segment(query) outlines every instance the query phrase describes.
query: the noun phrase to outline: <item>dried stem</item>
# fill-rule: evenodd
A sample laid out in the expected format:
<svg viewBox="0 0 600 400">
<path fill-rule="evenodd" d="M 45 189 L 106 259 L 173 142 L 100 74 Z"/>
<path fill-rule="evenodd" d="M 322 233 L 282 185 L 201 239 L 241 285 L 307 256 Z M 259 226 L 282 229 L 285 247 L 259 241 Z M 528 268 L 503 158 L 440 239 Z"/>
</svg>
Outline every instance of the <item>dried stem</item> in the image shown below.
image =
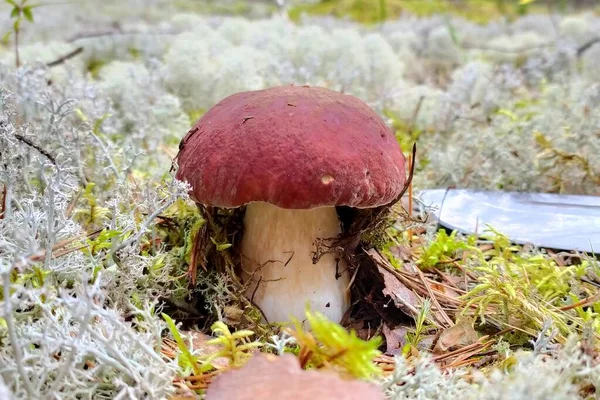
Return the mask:
<svg viewBox="0 0 600 400">
<path fill-rule="evenodd" d="M 66 54 L 51 62 L 46 63 L 46 66 L 50 68 L 57 66 L 82 53 L 84 49 L 83 47 L 79 47 L 74 50 Z"/>
<path fill-rule="evenodd" d="M 56 166 L 57 164 L 55 158 L 47 151 L 38 145 L 34 143 L 30 140 L 19 134 L 14 134 L 15 138 L 20 141 L 24 143 L 30 147 L 36 150 L 47 158 Z"/>
<path fill-rule="evenodd" d="M 17 68 L 21 66 L 20 56 L 19 51 L 19 30 L 18 28 L 14 30 L 15 36 L 15 58 L 16 66 Z"/>
<path fill-rule="evenodd" d="M 111 36 L 121 36 L 144 35 L 163 35 L 165 36 L 176 35 L 182 32 L 178 31 L 159 31 L 155 32 L 139 31 L 132 31 L 110 30 L 105 31 L 84 33 L 79 33 L 73 36 L 66 41 L 70 43 L 79 40 L 97 38 Z"/>
</svg>

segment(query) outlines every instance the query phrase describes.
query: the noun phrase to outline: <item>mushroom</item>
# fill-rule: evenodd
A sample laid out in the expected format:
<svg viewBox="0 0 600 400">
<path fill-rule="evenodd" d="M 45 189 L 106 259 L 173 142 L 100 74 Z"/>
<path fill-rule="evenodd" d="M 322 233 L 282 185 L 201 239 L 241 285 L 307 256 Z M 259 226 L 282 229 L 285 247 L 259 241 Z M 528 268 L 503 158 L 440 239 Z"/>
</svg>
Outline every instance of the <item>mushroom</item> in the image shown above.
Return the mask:
<svg viewBox="0 0 600 400">
<path fill-rule="evenodd" d="M 350 275 L 344 261 L 332 254 L 326 254 L 313 264 L 316 240 L 336 237 L 343 231 L 336 207 L 370 208 L 389 204 L 401 193 L 405 183 L 405 159 L 392 131 L 376 113 L 358 98 L 321 87 L 295 86 L 281 86 L 260 90 L 237 93 L 225 98 L 209 110 L 183 138 L 177 158 L 179 168 L 176 177 L 192 186 L 190 197 L 198 203 L 223 208 L 245 207 L 243 236 L 241 242 L 242 268 L 241 278 L 248 283 L 247 295 L 262 311 L 268 322 L 284 322 L 293 317 L 303 321 L 308 301 L 312 310 L 320 312 L 332 320 L 339 322 L 350 305 L 349 283 Z"/>
<path fill-rule="evenodd" d="M 332 371 L 301 370 L 297 358 L 290 354 L 285 354 L 280 356 L 261 354 L 252 357 L 247 364 L 238 369 L 233 369 L 219 374 L 208 387 L 206 394 L 206 400 L 225 400 L 284 399 L 307 400 L 384 400 L 384 394 L 376 385 L 363 381 L 343 379 Z"/>
</svg>

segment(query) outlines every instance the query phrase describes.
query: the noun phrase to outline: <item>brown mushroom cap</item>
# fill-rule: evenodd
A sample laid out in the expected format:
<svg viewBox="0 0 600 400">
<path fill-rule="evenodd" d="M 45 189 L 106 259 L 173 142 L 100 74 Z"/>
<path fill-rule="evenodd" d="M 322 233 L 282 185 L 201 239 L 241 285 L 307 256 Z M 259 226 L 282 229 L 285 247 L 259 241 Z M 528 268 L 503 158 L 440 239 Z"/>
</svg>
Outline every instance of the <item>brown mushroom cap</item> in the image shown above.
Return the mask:
<svg viewBox="0 0 600 400">
<path fill-rule="evenodd" d="M 358 98 L 319 87 L 283 86 L 261 90 L 238 93 L 225 98 L 208 111 L 187 134 L 182 141 L 178 161 L 177 179 L 189 182 L 193 188 L 191 196 L 196 202 L 219 207 L 238 207 L 251 202 L 262 201 L 286 209 L 308 209 L 323 206 L 347 206 L 359 208 L 377 207 L 393 201 L 400 193 L 405 183 L 405 159 L 392 131 L 376 113 Z"/>
<path fill-rule="evenodd" d="M 239 369 L 223 372 L 209 386 L 206 393 L 206 400 L 244 400 L 267 399 L 320 400 L 384 400 L 383 392 L 374 385 L 366 382 L 354 380 L 344 380 L 333 372 L 317 371 L 306 371 L 301 369 L 296 358 L 289 354 L 279 356 L 260 354 L 252 357 L 245 366 Z"/>
</svg>

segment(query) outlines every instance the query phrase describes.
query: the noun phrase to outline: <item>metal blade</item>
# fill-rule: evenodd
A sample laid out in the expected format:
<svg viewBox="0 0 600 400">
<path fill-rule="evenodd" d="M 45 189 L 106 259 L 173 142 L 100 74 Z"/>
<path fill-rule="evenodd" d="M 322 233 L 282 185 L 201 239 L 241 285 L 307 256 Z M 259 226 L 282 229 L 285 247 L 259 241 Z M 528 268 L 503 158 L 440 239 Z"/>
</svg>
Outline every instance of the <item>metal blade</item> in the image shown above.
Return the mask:
<svg viewBox="0 0 600 400">
<path fill-rule="evenodd" d="M 426 207 L 434 207 L 431 211 L 443 227 L 471 234 L 480 234 L 488 229 L 487 225 L 507 236 L 514 242 L 520 244 L 533 244 L 540 247 L 565 250 L 576 250 L 591 253 L 600 251 L 600 197 L 593 196 L 491 191 L 482 191 L 462 189 L 436 189 L 421 191 L 421 199 Z"/>
</svg>

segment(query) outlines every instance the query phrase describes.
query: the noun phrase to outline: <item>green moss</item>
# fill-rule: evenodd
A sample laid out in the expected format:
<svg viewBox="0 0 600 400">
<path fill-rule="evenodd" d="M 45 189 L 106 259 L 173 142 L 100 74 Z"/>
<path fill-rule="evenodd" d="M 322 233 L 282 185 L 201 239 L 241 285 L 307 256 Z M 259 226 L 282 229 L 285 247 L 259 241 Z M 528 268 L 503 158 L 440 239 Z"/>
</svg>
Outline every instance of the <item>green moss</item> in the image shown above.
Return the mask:
<svg viewBox="0 0 600 400">
<path fill-rule="evenodd" d="M 95 183 L 89 182 L 84 189 L 81 196 L 81 207 L 78 207 L 73 214 L 74 220 L 91 230 L 93 230 L 97 227 L 103 225 L 110 217 L 111 213 L 109 209 L 98 204 L 97 195 L 98 190 Z"/>
<path fill-rule="evenodd" d="M 292 333 L 301 349 L 299 353 L 307 355 L 308 360 L 305 366 L 309 368 L 317 368 L 326 367 L 335 369 L 354 378 L 365 379 L 371 379 L 381 374 L 381 370 L 373 363 L 374 358 L 382 354 L 378 349 L 382 342 L 381 337 L 375 337 L 367 341 L 360 339 L 354 330 L 348 331 L 340 325 L 329 320 L 323 315 L 317 312 L 312 312 L 307 308 L 306 313 L 307 321 L 310 326 L 310 332 L 303 329 L 299 321 L 295 320 L 295 329 Z"/>
<path fill-rule="evenodd" d="M 508 237 L 488 226 L 489 232 L 479 238 L 472 236 L 460 236 L 455 232 L 449 234 L 444 230 L 438 231 L 433 240 L 422 248 L 422 252 L 416 254 L 416 265 L 425 270 L 435 268 L 445 270 L 452 275 L 454 266 L 468 273 L 470 278 L 467 293 L 459 298 L 463 300 L 460 313 L 479 319 L 479 327 L 493 330 L 508 328 L 513 330 L 504 338 L 513 344 L 522 345 L 543 328 L 545 321 L 552 320 L 559 332 L 557 340 L 564 342 L 571 334 L 582 334 L 586 328 L 600 334 L 600 301 L 593 301 L 597 289 L 583 280 L 587 274 L 597 274 L 595 262 L 585 259 L 571 265 L 559 265 L 555 259 L 547 254 L 527 251 L 522 246 L 513 244 Z M 402 262 L 395 257 L 391 248 L 395 243 L 388 243 L 380 250 L 395 268 L 402 267 Z M 576 307 L 572 306 L 585 299 L 592 299 Z"/>
<path fill-rule="evenodd" d="M 475 314 L 483 323 L 490 321 L 503 327 L 512 327 L 532 335 L 542 329 L 545 320 L 551 319 L 560 332 L 560 338 L 563 342 L 571 334 L 580 333 L 587 322 L 583 315 L 578 317 L 577 313 L 584 310 L 580 307 L 575 307 L 575 312 L 561 311 L 561 307 L 580 300 L 578 297 L 569 299 L 572 292 L 585 293 L 586 289 L 580 279 L 586 273 L 587 263 L 569 266 L 560 266 L 551 257 L 524 252 L 520 246 L 513 245 L 506 236 L 492 230 L 489 237 L 493 246 L 487 250 L 472 248 L 467 255 L 465 265 L 477 275 L 476 284 L 464 297 L 466 301 L 463 312 L 469 312 L 471 306 L 475 307 Z"/>
<path fill-rule="evenodd" d="M 246 1 L 226 1 L 228 2 L 220 1 L 201 1 L 179 0 L 173 0 L 173 6 L 183 12 L 189 12 L 203 14 L 241 15 L 245 15 L 249 13 L 253 10 L 252 6 L 253 5 Z M 270 4 L 267 10 L 274 10 L 274 6 Z"/>
<path fill-rule="evenodd" d="M 361 234 L 361 242 L 367 248 L 371 247 L 379 249 L 384 249 L 389 245 L 391 232 L 389 231 L 394 229 L 390 227 L 393 222 L 389 216 L 386 220 L 371 230 L 368 230 Z"/>
<path fill-rule="evenodd" d="M 87 65 L 85 66 L 86 70 L 91 76 L 94 79 L 98 79 L 100 71 L 104 66 L 108 64 L 108 61 L 92 58 L 92 59 L 88 61 Z"/>
<path fill-rule="evenodd" d="M 198 120 L 205 114 L 206 110 L 204 109 L 196 109 L 187 111 L 187 112 L 190 122 L 191 125 L 195 125 Z"/>
<path fill-rule="evenodd" d="M 470 236 L 465 240 L 457 237 L 457 231 L 453 231 L 449 236 L 445 230 L 440 229 L 437 234 L 434 240 L 426 246 L 420 255 L 416 263 L 421 269 L 426 269 L 434 267 L 440 264 L 448 263 L 459 257 L 461 252 L 475 249 L 476 237 Z"/>
<path fill-rule="evenodd" d="M 397 18 L 404 13 L 408 13 L 422 17 L 431 16 L 437 14 L 450 14 L 460 16 L 474 22 L 483 24 L 501 17 L 507 17 L 511 18 L 533 12 L 543 11 L 542 7 L 536 4 L 522 4 L 517 0 L 468 0 L 458 1 L 436 0 L 323 0 L 315 3 L 300 4 L 290 9 L 289 15 L 292 20 L 298 21 L 304 13 L 311 15 L 332 15 L 338 17 L 347 17 L 358 22 L 369 24 L 377 23 L 387 19 Z"/>
<path fill-rule="evenodd" d="M 127 49 L 129 55 L 134 59 L 139 59 L 141 54 L 140 50 L 136 48 L 132 47 L 131 47 Z"/>
<path fill-rule="evenodd" d="M 382 8 L 382 4 L 387 3 L 379 0 L 341 0 L 339 1 L 324 1 L 313 3 L 301 4 L 291 8 L 288 13 L 291 20 L 298 21 L 303 14 L 316 15 L 332 15 L 339 18 L 348 17 L 354 20 L 364 23 L 375 23 L 381 21 L 383 16 L 389 17 L 394 16 L 399 16 L 400 9 L 395 7 L 389 8 L 388 7 Z"/>
</svg>

